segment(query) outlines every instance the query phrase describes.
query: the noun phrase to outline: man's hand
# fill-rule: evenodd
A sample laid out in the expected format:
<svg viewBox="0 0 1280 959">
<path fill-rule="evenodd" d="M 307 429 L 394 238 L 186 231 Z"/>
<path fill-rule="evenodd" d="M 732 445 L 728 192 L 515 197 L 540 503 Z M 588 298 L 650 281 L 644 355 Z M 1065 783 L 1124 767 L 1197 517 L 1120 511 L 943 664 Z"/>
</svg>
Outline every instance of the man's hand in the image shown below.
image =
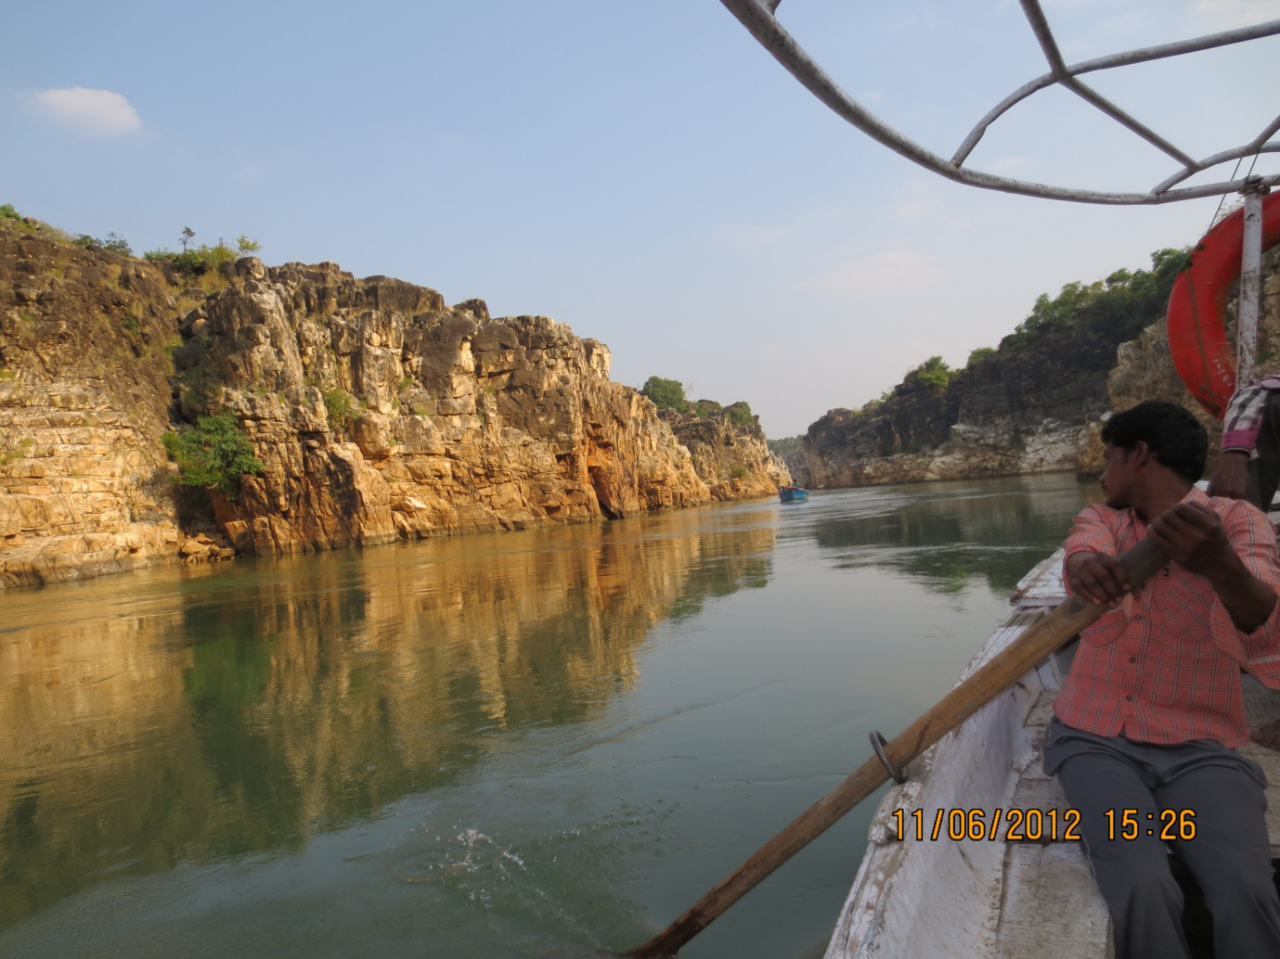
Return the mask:
<svg viewBox="0 0 1280 959">
<path fill-rule="evenodd" d="M 1149 536 L 1153 543 L 1168 557 L 1189 571 L 1212 579 L 1229 571 L 1234 573 L 1239 567 L 1239 560 L 1229 541 L 1219 516 L 1212 510 L 1195 503 L 1182 502 L 1166 510 L 1151 522 Z"/>
<path fill-rule="evenodd" d="M 1232 546 L 1220 518 L 1214 511 L 1194 503 L 1183 502 L 1165 511 L 1151 523 L 1149 537 L 1159 549 L 1184 568 L 1205 578 L 1220 598 L 1235 626 L 1245 633 L 1254 632 L 1267 620 L 1277 604 L 1276 592 L 1261 580 L 1252 575 Z"/>
<path fill-rule="evenodd" d="M 1097 605 L 1114 605 L 1132 589 L 1127 571 L 1117 558 L 1105 554 L 1081 552 L 1073 554 L 1066 561 L 1066 573 L 1072 592 Z"/>
<path fill-rule="evenodd" d="M 1241 450 L 1227 450 L 1220 455 L 1217 465 L 1208 485 L 1208 495 L 1237 499 L 1246 498 L 1249 478 L 1248 471 L 1249 453 Z"/>
</svg>

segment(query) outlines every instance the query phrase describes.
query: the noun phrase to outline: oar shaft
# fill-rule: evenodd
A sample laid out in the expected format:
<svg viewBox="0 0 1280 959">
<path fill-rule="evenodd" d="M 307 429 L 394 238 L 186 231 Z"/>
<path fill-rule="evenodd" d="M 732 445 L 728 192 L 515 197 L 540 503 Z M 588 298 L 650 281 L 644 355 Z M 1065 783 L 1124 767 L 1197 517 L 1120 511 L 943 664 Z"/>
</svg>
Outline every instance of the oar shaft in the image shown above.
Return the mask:
<svg viewBox="0 0 1280 959">
<path fill-rule="evenodd" d="M 884 747 L 891 762 L 899 768 L 906 765 L 1108 610 L 1073 596 L 1027 628 L 1021 636 L 968 677 Z M 877 758 L 872 757 L 780 832 L 657 936 L 624 955 L 638 959 L 667 959 L 759 883 L 888 780 L 886 770 Z M 1144 540 L 1120 557 L 1135 590 L 1168 561 L 1148 540 Z"/>
</svg>

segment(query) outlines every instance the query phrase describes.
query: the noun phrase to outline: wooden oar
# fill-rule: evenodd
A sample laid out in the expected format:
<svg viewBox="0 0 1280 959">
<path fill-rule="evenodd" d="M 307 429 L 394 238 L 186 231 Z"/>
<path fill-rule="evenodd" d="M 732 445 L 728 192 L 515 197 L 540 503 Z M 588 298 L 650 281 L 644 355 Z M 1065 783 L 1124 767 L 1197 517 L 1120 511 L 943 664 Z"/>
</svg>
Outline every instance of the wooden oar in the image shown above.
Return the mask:
<svg viewBox="0 0 1280 959">
<path fill-rule="evenodd" d="M 957 686 L 883 748 L 892 766 L 902 768 L 1104 613 L 1109 609 L 1072 596 L 1028 627 L 1022 635 Z M 873 756 L 778 834 L 657 936 L 623 955 L 637 959 L 667 959 L 771 873 L 826 830 L 889 778 L 884 764 Z M 1135 590 L 1166 563 L 1168 559 L 1145 539 L 1120 557 Z"/>
</svg>

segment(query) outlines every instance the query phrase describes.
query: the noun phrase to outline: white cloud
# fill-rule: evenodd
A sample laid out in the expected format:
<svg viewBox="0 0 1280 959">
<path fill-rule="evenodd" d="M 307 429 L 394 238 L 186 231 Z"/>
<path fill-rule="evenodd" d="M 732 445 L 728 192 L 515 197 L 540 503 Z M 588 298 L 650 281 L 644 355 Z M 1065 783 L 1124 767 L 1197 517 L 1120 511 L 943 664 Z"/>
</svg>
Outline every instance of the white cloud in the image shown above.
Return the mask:
<svg viewBox="0 0 1280 959">
<path fill-rule="evenodd" d="M 908 290 L 918 292 L 921 287 L 938 279 L 943 274 L 933 258 L 910 249 L 883 251 L 851 260 L 823 274 L 807 285 L 821 292 L 841 294 L 864 294 L 901 293 Z"/>
<path fill-rule="evenodd" d="M 135 109 L 123 95 L 110 91 L 75 87 L 67 89 L 52 89 L 39 92 L 32 97 L 32 103 L 38 112 L 84 136 L 114 136 L 126 134 L 141 129 L 142 123 Z"/>
</svg>

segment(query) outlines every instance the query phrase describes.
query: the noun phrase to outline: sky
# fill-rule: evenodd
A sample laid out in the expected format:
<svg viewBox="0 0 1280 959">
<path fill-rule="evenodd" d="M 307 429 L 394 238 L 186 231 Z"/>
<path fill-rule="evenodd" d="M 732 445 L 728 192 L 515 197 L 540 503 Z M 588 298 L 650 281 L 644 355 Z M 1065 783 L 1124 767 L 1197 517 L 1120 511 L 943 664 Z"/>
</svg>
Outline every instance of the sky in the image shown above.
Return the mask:
<svg viewBox="0 0 1280 959">
<path fill-rule="evenodd" d="M 0 201 L 74 234 L 123 235 L 135 252 L 178 247 L 184 226 L 196 231 L 195 243 L 255 238 L 267 263 L 334 261 L 357 276 L 389 275 L 439 290 L 450 304 L 482 297 L 494 315 L 544 314 L 610 346 L 613 380 L 639 388 L 651 374 L 682 381 L 691 397 L 749 402 L 770 438 L 799 434 L 831 408 L 863 406 L 933 354 L 959 368 L 974 348 L 994 346 L 1027 315 L 1039 294 L 1149 265 L 1152 250 L 1194 244 L 1214 219 L 1217 198 L 1148 207 L 1102 207 L 1014 196 L 946 182 L 872 141 L 827 110 L 774 61 L 717 0 L 531 0 L 159 3 L 152 0 L 44 0 L 3 6 L 0 69 Z M 778 19 L 851 96 L 906 135 L 947 157 L 989 107 L 1048 68 L 1016 0 L 926 0 L 886 4 L 848 0 L 783 0 Z M 1213 154 L 1253 139 L 1280 111 L 1280 37 L 1090 77 L 1099 90 L 1195 157 Z M 1173 161 L 1062 90 L 1039 92 L 991 128 L 969 162 L 977 169 L 1060 185 L 1143 192 L 1175 171 Z M 1067 63 L 1280 18 L 1280 0 L 1047 0 L 1044 6 Z M 1253 172 L 1280 172 L 1280 155 L 1269 155 Z M 1192 183 L 1229 179 L 1230 165 Z"/>
</svg>

